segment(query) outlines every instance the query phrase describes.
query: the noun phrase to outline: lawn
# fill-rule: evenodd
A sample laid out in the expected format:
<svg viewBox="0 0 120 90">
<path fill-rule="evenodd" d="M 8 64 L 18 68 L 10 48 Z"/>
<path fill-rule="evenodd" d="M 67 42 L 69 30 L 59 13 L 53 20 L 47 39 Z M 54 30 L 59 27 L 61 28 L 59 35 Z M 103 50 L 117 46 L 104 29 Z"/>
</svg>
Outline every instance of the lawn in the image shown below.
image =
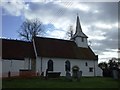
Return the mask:
<svg viewBox="0 0 120 90">
<path fill-rule="evenodd" d="M 2 86 L 4 88 L 118 88 L 118 80 L 114 80 L 111 78 L 95 77 L 82 77 L 80 81 L 69 81 L 64 78 L 65 77 L 61 77 L 58 79 L 50 79 L 46 80 L 38 77 L 33 77 L 35 78 L 17 78 L 3 79 Z"/>
</svg>

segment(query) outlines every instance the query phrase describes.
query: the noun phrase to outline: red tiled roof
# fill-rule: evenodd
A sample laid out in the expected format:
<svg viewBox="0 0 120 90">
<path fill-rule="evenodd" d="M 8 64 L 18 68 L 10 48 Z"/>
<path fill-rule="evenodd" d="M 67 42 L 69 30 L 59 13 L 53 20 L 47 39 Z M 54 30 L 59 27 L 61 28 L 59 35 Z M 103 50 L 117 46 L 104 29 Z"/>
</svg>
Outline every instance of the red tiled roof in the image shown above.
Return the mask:
<svg viewBox="0 0 120 90">
<path fill-rule="evenodd" d="M 87 48 L 83 48 L 77 47 L 76 43 L 73 41 L 63 40 L 59 39 L 45 38 L 40 37 L 36 37 L 34 38 L 37 54 L 39 56 L 46 57 L 50 57 L 65 58 L 73 58 L 77 59 L 76 58 L 80 59 L 97 60 L 97 57 L 96 56 L 90 48 L 91 47 Z"/>
<path fill-rule="evenodd" d="M 2 39 L 2 58 L 5 59 L 20 59 L 21 60 L 25 58 L 26 57 L 35 58 L 35 56 L 32 44 L 31 42 L 27 42 L 23 41 L 15 40 Z"/>
<path fill-rule="evenodd" d="M 35 44 L 38 56 L 47 57 L 52 57 L 67 58 L 74 58 L 75 55 L 74 50 L 73 48 L 76 44 L 70 41 L 62 40 L 58 39 L 46 38 L 41 38 L 37 37 L 33 40 L 35 40 Z"/>
<path fill-rule="evenodd" d="M 77 53 L 77 58 L 91 60 L 98 60 L 98 56 L 94 54 L 94 53 L 91 49 L 90 47 L 86 48 L 78 48 L 77 46 L 76 55 Z"/>
<path fill-rule="evenodd" d="M 40 37 L 36 37 L 34 38 L 36 50 L 37 51 L 37 55 L 43 57 L 64 58 L 79 59 L 94 60 L 98 60 L 97 56 L 94 53 L 89 46 L 89 48 L 83 48 L 77 47 L 76 43 L 73 41 L 63 40 L 59 39 L 45 38 Z M 35 58 L 35 52 L 34 54 L 33 44 L 32 42 L 28 42 L 16 40 L 12 40 L 2 39 L 2 58 L 5 59 L 14 59 L 19 60 L 19 59 L 23 60 L 26 57 Z"/>
</svg>

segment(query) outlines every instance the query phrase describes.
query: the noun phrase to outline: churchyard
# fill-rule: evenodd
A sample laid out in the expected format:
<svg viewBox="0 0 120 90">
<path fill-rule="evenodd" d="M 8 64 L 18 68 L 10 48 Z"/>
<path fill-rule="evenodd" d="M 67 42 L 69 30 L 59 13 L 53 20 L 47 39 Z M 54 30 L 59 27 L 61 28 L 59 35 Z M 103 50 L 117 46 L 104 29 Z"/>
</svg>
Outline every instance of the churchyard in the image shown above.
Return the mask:
<svg viewBox="0 0 120 90">
<path fill-rule="evenodd" d="M 2 86 L 4 88 L 118 88 L 118 81 L 120 80 L 116 80 L 112 78 L 104 77 L 82 77 L 78 80 L 73 78 L 70 80 L 65 77 L 53 78 L 55 79 L 51 78 L 46 78 L 48 79 L 41 77 L 43 78 L 39 77 L 25 78 L 15 78 L 12 77 L 10 78 L 3 79 Z"/>
</svg>

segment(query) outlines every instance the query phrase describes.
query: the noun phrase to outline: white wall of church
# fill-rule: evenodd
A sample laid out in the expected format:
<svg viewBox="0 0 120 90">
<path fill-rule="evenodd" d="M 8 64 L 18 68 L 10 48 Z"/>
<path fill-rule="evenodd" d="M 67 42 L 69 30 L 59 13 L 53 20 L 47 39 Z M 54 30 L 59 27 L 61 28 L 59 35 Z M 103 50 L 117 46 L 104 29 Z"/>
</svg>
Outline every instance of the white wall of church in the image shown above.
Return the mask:
<svg viewBox="0 0 120 90">
<path fill-rule="evenodd" d="M 56 58 L 42 58 L 42 65 L 41 62 L 41 58 L 40 57 L 36 59 L 37 61 L 36 65 L 37 63 L 36 68 L 37 71 L 40 71 L 41 74 L 41 64 L 42 66 L 42 72 L 44 72 L 44 76 L 46 74 L 47 64 L 48 61 L 51 60 L 53 61 L 53 71 L 56 72 L 61 72 L 61 76 L 64 76 L 65 74 L 65 62 L 64 64 L 65 60 L 64 59 Z"/>
<path fill-rule="evenodd" d="M 71 60 L 72 68 L 75 64 L 76 65 L 80 68 L 80 71 L 82 71 L 82 75 L 85 76 L 94 76 L 94 72 L 89 72 L 89 67 L 92 67 L 93 69 L 94 65 L 93 61 L 83 60 Z M 88 65 L 88 66 L 85 65 L 86 61 Z"/>
<path fill-rule="evenodd" d="M 88 39 L 84 38 L 84 42 L 82 42 L 82 38 L 81 37 L 77 37 L 76 36 L 75 41 L 78 46 L 79 47 L 83 47 L 88 48 L 87 40 Z"/>
<path fill-rule="evenodd" d="M 86 60 L 72 59 L 57 58 L 42 58 L 42 65 L 41 62 L 41 58 L 37 58 L 37 62 L 36 69 L 38 72 L 39 70 L 41 74 L 41 64 L 42 66 L 42 72 L 44 72 L 44 76 L 45 75 L 47 67 L 47 62 L 50 60 L 54 61 L 53 62 L 53 69 L 54 67 L 53 71 L 56 72 L 61 72 L 61 76 L 65 76 L 65 72 L 66 74 L 65 69 L 65 61 L 68 60 L 70 61 L 71 65 L 71 76 L 72 74 L 72 67 L 76 65 L 80 68 L 80 71 L 82 71 L 82 75 L 85 76 L 102 76 L 100 75 L 99 75 L 98 71 L 96 70 L 98 70 L 97 61 L 94 62 L 93 60 Z M 93 68 L 93 72 L 91 72 L 90 73 L 89 68 Z M 87 67 L 85 63 L 86 63 L 86 61 L 88 65 Z M 94 73 L 94 67 L 96 71 Z"/>
<path fill-rule="evenodd" d="M 29 63 L 28 59 L 26 57 L 25 60 L 11 60 L 3 59 L 2 62 L 2 77 L 8 77 L 8 72 L 10 71 L 11 72 L 11 76 L 19 76 L 19 70 L 22 69 L 28 69 Z"/>
<path fill-rule="evenodd" d="M 0 56 L 0 90 L 2 90 L 2 60 Z"/>
<path fill-rule="evenodd" d="M 2 77 L 2 60 L 0 56 L 0 79 Z M 0 81 L 1 81 L 2 80 L 0 80 Z"/>
<path fill-rule="evenodd" d="M 38 57 L 36 59 L 36 72 L 40 73 L 40 75 L 42 71 L 41 68 L 41 59 L 42 58 Z"/>
<path fill-rule="evenodd" d="M 71 76 L 72 74 L 72 67 L 76 65 L 80 68 L 80 71 L 82 71 L 82 75 L 85 76 L 102 76 L 102 70 L 96 65 L 98 65 L 97 61 L 93 62 L 95 61 L 87 60 L 72 59 L 56 58 L 43 58 L 38 57 L 37 59 L 36 57 L 36 72 L 39 72 L 41 75 L 41 72 L 44 72 L 44 76 L 46 74 L 47 64 L 49 60 L 53 60 L 53 69 L 54 67 L 53 71 L 56 72 L 61 72 L 61 76 L 65 76 L 65 61 L 68 60 L 70 61 L 71 65 Z M 9 71 L 11 72 L 11 76 L 18 76 L 19 74 L 19 70 L 22 69 L 30 69 L 28 68 L 32 66 L 30 64 L 30 66 L 28 65 L 32 62 L 27 58 L 25 58 L 25 60 L 1 60 L 2 62 L 2 76 L 4 77 L 8 77 L 8 73 Z M 93 72 L 89 72 L 89 68 L 92 67 L 90 68 L 95 68 L 95 73 L 93 69 Z M 85 63 L 86 63 L 86 61 L 88 65 L 87 67 Z M 42 59 L 42 62 L 41 60 Z"/>
<path fill-rule="evenodd" d="M 96 73 L 96 76 L 103 76 L 103 71 L 99 66 L 98 68 L 98 63 L 99 62 L 95 61 L 95 67 L 96 71 L 95 69 Z"/>
<path fill-rule="evenodd" d="M 31 59 L 27 58 L 25 58 L 24 63 L 24 69 L 31 69 Z"/>
</svg>

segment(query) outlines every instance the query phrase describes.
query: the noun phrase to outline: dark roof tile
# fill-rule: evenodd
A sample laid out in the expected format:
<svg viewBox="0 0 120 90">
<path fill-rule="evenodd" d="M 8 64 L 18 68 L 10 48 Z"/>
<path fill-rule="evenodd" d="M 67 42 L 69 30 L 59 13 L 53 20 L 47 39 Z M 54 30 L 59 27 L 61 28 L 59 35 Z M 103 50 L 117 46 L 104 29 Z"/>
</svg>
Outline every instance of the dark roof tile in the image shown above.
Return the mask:
<svg viewBox="0 0 120 90">
<path fill-rule="evenodd" d="M 47 57 L 52 57 L 67 58 L 74 58 L 75 55 L 73 47 L 77 45 L 71 41 L 68 41 L 59 39 L 45 38 L 41 38 L 37 37 L 33 40 L 35 40 L 35 44 L 38 56 Z"/>
<path fill-rule="evenodd" d="M 46 57 L 50 57 L 65 58 L 70 58 L 81 59 L 96 60 L 97 60 L 96 56 L 93 51 L 92 51 L 90 47 L 88 48 L 83 48 L 77 47 L 76 43 L 73 41 L 63 40 L 59 39 L 47 38 L 39 37 L 35 37 L 34 39 L 37 52 L 38 57 L 39 56 Z"/>
<path fill-rule="evenodd" d="M 85 60 L 83 59 L 90 60 L 98 60 L 98 58 L 91 49 L 90 47 L 86 48 L 83 48 L 77 47 L 76 43 L 73 41 L 64 40 L 58 39 L 46 38 L 40 37 L 36 37 L 34 38 L 37 54 L 37 55 L 41 57 L 62 58 L 80 59 Z M 1 39 L 2 41 L 2 58 L 5 59 L 14 59 L 19 60 L 19 59 L 23 60 L 26 57 L 35 58 L 35 55 L 32 42 L 28 42 L 16 40 L 13 40 Z"/>
<path fill-rule="evenodd" d="M 19 40 L 14 40 L 2 39 L 2 58 L 5 59 L 21 59 L 21 60 L 25 58 L 26 57 L 35 58 L 34 50 L 33 49 L 32 42 L 21 41 Z"/>
</svg>

